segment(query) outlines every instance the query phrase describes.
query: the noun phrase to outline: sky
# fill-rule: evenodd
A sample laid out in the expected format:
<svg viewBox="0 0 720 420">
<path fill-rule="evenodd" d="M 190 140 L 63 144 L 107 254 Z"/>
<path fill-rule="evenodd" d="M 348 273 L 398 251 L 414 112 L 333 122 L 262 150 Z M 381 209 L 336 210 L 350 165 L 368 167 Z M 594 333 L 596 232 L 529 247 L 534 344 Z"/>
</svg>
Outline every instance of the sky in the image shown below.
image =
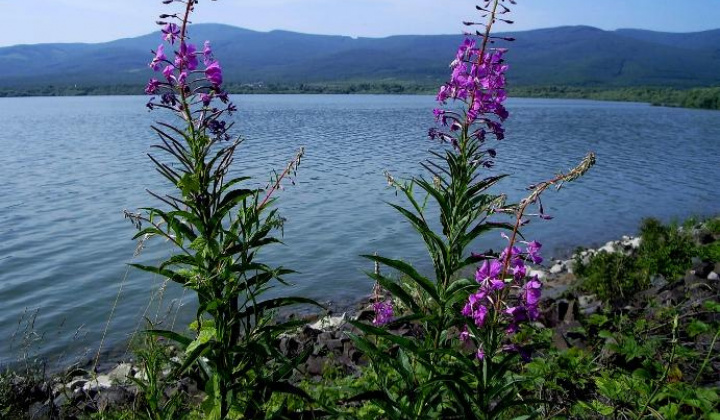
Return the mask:
<svg viewBox="0 0 720 420">
<path fill-rule="evenodd" d="M 474 7 L 480 1 L 464 0 L 221 0 L 215 1 L 201 0 L 193 20 L 197 23 L 205 22 L 220 23 L 261 31 L 280 29 L 307 33 L 375 37 L 403 34 L 454 34 L 463 31 L 462 21 L 478 17 Z M 100 42 L 143 35 L 156 30 L 154 21 L 158 14 L 178 9 L 179 4 L 165 6 L 158 0 L 0 0 L 0 46 L 56 42 Z M 621 28 L 636 28 L 672 32 L 689 32 L 720 28 L 720 0 L 518 0 L 511 17 L 516 23 L 500 30 L 524 30 L 569 25 L 588 25 L 610 30 Z"/>
</svg>

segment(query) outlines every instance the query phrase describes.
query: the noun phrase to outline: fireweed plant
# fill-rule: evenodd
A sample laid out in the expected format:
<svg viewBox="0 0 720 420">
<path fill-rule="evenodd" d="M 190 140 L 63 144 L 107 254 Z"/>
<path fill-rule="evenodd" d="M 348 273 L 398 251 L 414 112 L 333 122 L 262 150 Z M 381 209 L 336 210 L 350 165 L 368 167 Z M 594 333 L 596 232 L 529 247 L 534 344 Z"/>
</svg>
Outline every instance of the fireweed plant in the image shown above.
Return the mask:
<svg viewBox="0 0 720 420">
<path fill-rule="evenodd" d="M 163 158 L 149 156 L 156 168 L 174 187 L 175 193 L 163 196 L 151 193 L 165 208 L 144 208 L 142 214 L 130 215 L 140 230 L 134 238 L 163 237 L 175 247 L 177 253 L 157 266 L 134 265 L 140 269 L 161 275 L 196 293 L 198 306 L 196 320 L 191 326 L 193 333 L 189 336 L 170 331 L 150 330 L 148 334 L 170 338 L 186 351 L 176 374 L 188 374 L 196 376 L 207 397 L 203 407 L 205 418 L 264 418 L 267 401 L 276 393 L 292 393 L 304 399 L 309 396 L 288 382 L 295 365 L 282 356 L 273 343 L 280 334 L 296 327 L 297 323 L 273 321 L 273 310 L 293 304 L 316 304 L 309 299 L 285 297 L 261 300 L 263 293 L 278 284 L 286 284 L 282 277 L 293 271 L 280 267 L 274 267 L 258 260 L 259 251 L 267 245 L 280 242 L 273 234 L 283 223 L 273 206 L 273 193 L 280 188 L 282 180 L 295 172 L 302 156 L 302 149 L 282 173 L 274 177 L 266 188 L 247 187 L 251 177 L 228 177 L 233 158 L 242 139 L 230 137 L 229 130 L 233 126 L 224 119 L 236 110 L 222 86 L 223 71 L 208 41 L 199 45 L 192 42 L 188 32 L 190 15 L 198 4 L 197 0 L 164 0 L 163 4 L 181 6 L 181 12 L 160 15 L 162 44 L 158 46 L 149 65 L 158 75 L 149 81 L 144 91 L 153 98 L 146 104 L 150 110 L 162 110 L 175 117 L 173 123 L 159 122 L 152 128 L 162 143 L 153 146 L 164 153 Z"/>
<path fill-rule="evenodd" d="M 369 275 L 394 298 L 395 306 L 386 300 L 377 300 L 374 306 L 376 314 L 371 325 L 359 322 L 354 323 L 366 336 L 355 336 L 356 344 L 369 355 L 378 378 L 377 389 L 358 395 L 357 400 L 372 400 L 392 419 L 441 418 L 494 418 L 529 409 L 534 402 L 518 396 L 518 377 L 511 372 L 521 358 L 528 357 L 527 348 L 514 339 L 517 331 L 538 317 L 542 281 L 528 274 L 527 263 L 541 263 L 541 244 L 535 241 L 521 241 L 520 227 L 527 222 L 526 211 L 530 205 L 539 205 L 539 216 L 545 218 L 539 196 L 552 185 L 558 187 L 581 176 L 594 164 L 595 157 L 591 153 L 574 170 L 530 187 L 530 195 L 515 205 L 506 205 L 504 196 L 489 192 L 504 176 L 483 176 L 483 170 L 493 166 L 497 152 L 487 143 L 493 138 L 499 141 L 506 137 L 503 124 L 510 115 L 504 106 L 507 65 L 504 60 L 505 50 L 493 46 L 498 37 L 490 35 L 496 22 L 513 23 L 504 17 L 510 12 L 506 4 L 515 4 L 513 0 L 489 0 L 476 7 L 485 23 L 465 22 L 465 26 L 482 28 L 469 35 L 460 46 L 453 62 L 450 81 L 441 87 L 437 97 L 441 107 L 434 111 L 439 126 L 429 130 L 429 137 L 449 145 L 443 153 L 436 152 L 422 165 L 429 175 L 400 182 L 388 175 L 388 181 L 409 201 L 409 207 L 390 204 L 407 219 L 423 239 L 434 267 L 434 279 L 425 276 L 404 261 L 369 255 L 365 257 L 401 273 L 400 281 L 376 272 Z M 502 253 L 473 254 L 468 250 L 480 236 L 499 229 L 508 242 Z M 397 336 L 382 324 L 415 326 L 414 334 Z M 432 228 L 427 213 L 427 204 L 435 205 L 439 213 L 439 229 Z M 491 220 L 504 213 L 514 215 L 514 224 Z M 467 268 L 479 263 L 473 279 L 460 278 Z"/>
</svg>

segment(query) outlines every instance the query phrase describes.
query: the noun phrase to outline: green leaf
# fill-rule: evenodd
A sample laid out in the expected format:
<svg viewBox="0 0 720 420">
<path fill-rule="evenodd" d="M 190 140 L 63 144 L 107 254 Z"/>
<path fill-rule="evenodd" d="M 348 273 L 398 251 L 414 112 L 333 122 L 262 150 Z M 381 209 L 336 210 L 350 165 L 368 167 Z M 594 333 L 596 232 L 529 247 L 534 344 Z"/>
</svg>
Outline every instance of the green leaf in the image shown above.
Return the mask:
<svg viewBox="0 0 720 420">
<path fill-rule="evenodd" d="M 375 280 L 392 295 L 415 313 L 420 312 L 420 307 L 410 295 L 399 285 L 394 280 L 378 274 L 367 272 L 366 274 L 370 277 Z"/>
<path fill-rule="evenodd" d="M 605 339 L 609 339 L 614 338 L 614 336 L 612 332 L 608 330 L 602 330 L 598 332 L 598 337 Z"/>
<path fill-rule="evenodd" d="M 190 279 L 183 275 L 178 272 L 175 272 L 171 270 L 163 269 L 157 267 L 138 264 L 128 264 L 131 266 L 137 268 L 141 270 L 162 276 L 182 285 L 186 285 Z"/>
<path fill-rule="evenodd" d="M 185 173 L 179 181 L 178 180 L 177 187 L 183 192 L 183 196 L 187 197 L 200 190 L 200 183 L 196 174 L 192 173 Z"/>
<path fill-rule="evenodd" d="M 397 344 L 401 347 L 409 351 L 419 357 L 423 354 L 423 349 L 416 344 L 413 340 L 395 335 L 384 329 L 375 327 L 358 321 L 349 321 L 349 323 L 367 334 L 369 334 L 384 338 L 393 343 Z"/>
<path fill-rule="evenodd" d="M 583 401 L 579 401 L 578 404 L 580 407 L 600 414 L 604 416 L 610 416 L 615 412 L 614 408 L 601 402 L 597 400 L 594 400 L 589 404 Z"/>
<path fill-rule="evenodd" d="M 285 382 L 276 382 L 278 381 L 266 384 L 267 388 L 275 392 L 276 392 L 294 395 L 303 399 L 309 402 L 313 402 L 315 401 L 307 392 L 300 388 L 289 383 Z"/>
<path fill-rule="evenodd" d="M 487 222 L 485 223 L 479 223 L 469 232 L 463 236 L 463 240 L 460 242 L 460 246 L 463 248 L 469 244 L 476 239 L 480 235 L 495 229 L 503 229 L 511 231 L 515 228 L 512 224 L 504 223 L 499 223 Z"/>
<path fill-rule="evenodd" d="M 164 270 L 166 267 L 171 266 L 181 265 L 185 266 L 198 267 L 199 265 L 197 260 L 195 257 L 184 254 L 179 254 L 173 256 L 167 260 L 161 263 L 159 269 Z"/>
<path fill-rule="evenodd" d="M 713 301 L 706 301 L 704 304 L 705 309 L 715 312 L 720 312 L 720 303 Z"/>
<path fill-rule="evenodd" d="M 397 270 L 411 278 L 419 286 L 432 298 L 440 305 L 440 296 L 439 296 L 435 286 L 430 280 L 420 274 L 410 265 L 402 261 L 373 255 L 363 255 L 363 257 L 383 264 Z"/>
<path fill-rule="evenodd" d="M 186 349 L 186 354 L 190 354 L 194 351 L 199 347 L 210 342 L 216 335 L 216 328 L 212 326 L 207 326 L 203 325 L 197 338 L 188 345 Z"/>
<path fill-rule="evenodd" d="M 184 336 L 172 331 L 166 330 L 147 330 L 143 333 L 150 335 L 162 337 L 166 338 L 180 344 L 180 346 L 184 348 L 188 346 L 192 341 L 192 339 Z"/>
<path fill-rule="evenodd" d="M 219 192 L 222 193 L 233 186 L 234 185 L 238 183 L 246 181 L 251 179 L 251 177 L 247 176 L 245 177 L 241 177 L 235 178 L 224 183 L 224 185 L 220 188 Z"/>
<path fill-rule="evenodd" d="M 709 332 L 711 328 L 708 324 L 696 319 L 693 319 L 687 328 L 687 332 L 690 337 L 694 338 L 702 334 Z"/>
<path fill-rule="evenodd" d="M 477 288 L 477 283 L 471 280 L 466 278 L 462 278 L 454 281 L 448 287 L 446 291 L 446 299 L 452 299 L 457 292 L 459 294 L 464 298 L 465 293 L 471 290 Z"/>
</svg>

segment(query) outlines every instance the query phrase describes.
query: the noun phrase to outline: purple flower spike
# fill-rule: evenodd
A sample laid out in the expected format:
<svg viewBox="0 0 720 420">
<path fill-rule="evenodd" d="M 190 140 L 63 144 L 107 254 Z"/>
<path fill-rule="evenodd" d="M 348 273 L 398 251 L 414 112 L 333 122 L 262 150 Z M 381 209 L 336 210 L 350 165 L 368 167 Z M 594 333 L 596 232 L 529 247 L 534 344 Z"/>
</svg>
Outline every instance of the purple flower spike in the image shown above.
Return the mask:
<svg viewBox="0 0 720 420">
<path fill-rule="evenodd" d="M 205 66 L 209 66 L 212 62 L 213 60 L 213 56 L 212 49 L 210 43 L 210 41 L 205 41 L 203 51 L 202 50 L 203 58 L 203 62 Z"/>
<path fill-rule="evenodd" d="M 490 280 L 497 279 L 500 274 L 502 270 L 502 263 L 497 260 L 491 260 L 489 263 L 486 259 L 481 266 L 476 272 L 476 276 L 475 278 L 478 283 L 481 283 Z"/>
<path fill-rule="evenodd" d="M 205 71 L 205 75 L 212 85 L 216 87 L 222 84 L 223 79 L 222 74 L 222 69 L 219 63 L 216 60 L 206 67 Z"/>
<path fill-rule="evenodd" d="M 212 98 L 212 96 L 206 93 L 202 93 L 200 96 L 203 106 L 207 107 L 210 105 Z"/>
<path fill-rule="evenodd" d="M 524 297 L 525 303 L 529 306 L 535 306 L 539 303 L 541 296 L 542 283 L 539 280 L 537 275 L 524 286 Z"/>
<path fill-rule="evenodd" d="M 188 75 L 187 71 L 182 71 L 179 75 L 177 79 L 178 84 L 181 85 L 185 85 Z"/>
<path fill-rule="evenodd" d="M 469 317 L 472 316 L 473 308 L 472 304 L 468 302 L 469 303 L 466 303 L 461 311 L 461 315 L 465 317 Z"/>
<path fill-rule="evenodd" d="M 481 327 L 483 326 L 488 312 L 488 308 L 482 305 L 481 305 L 474 311 L 473 316 L 473 318 L 474 322 L 477 327 Z"/>
<path fill-rule="evenodd" d="M 528 257 L 534 262 L 532 263 L 538 264 L 542 263 L 543 259 L 540 255 L 540 250 L 543 245 L 536 241 L 532 241 L 527 243 L 527 251 Z"/>
<path fill-rule="evenodd" d="M 157 93 L 160 83 L 157 79 L 151 78 L 147 85 L 146 84 L 145 93 L 149 95 L 153 95 Z"/>
<path fill-rule="evenodd" d="M 485 357 L 485 353 L 483 349 L 479 347 L 476 353 L 476 358 L 479 360 L 483 360 Z"/>
<path fill-rule="evenodd" d="M 522 260 L 518 259 L 517 259 L 513 261 L 513 266 L 511 270 L 516 281 L 520 282 L 526 275 L 527 273 L 527 269 L 525 265 Z"/>
<path fill-rule="evenodd" d="M 173 44 L 180 34 L 180 29 L 175 23 L 169 23 L 163 27 L 161 31 L 163 35 L 163 40 L 164 40 Z"/>
<path fill-rule="evenodd" d="M 519 323 L 528 320 L 527 309 L 523 306 L 518 306 L 516 307 L 512 307 L 505 310 L 505 313 L 511 316 L 513 323 Z"/>
<path fill-rule="evenodd" d="M 196 70 L 199 64 L 196 54 L 196 48 L 194 44 L 186 43 L 181 41 L 180 47 L 175 59 L 175 67 L 190 71 Z"/>
<path fill-rule="evenodd" d="M 167 65 L 163 70 L 162 72 L 165 77 L 168 81 L 170 81 L 175 78 L 174 77 L 173 75 L 175 68 L 173 65 Z"/>
<path fill-rule="evenodd" d="M 459 337 L 461 341 L 461 342 L 466 343 L 466 344 L 470 342 L 470 333 L 469 333 L 467 325 L 466 324 L 461 332 L 460 331 Z"/>
<path fill-rule="evenodd" d="M 493 279 L 489 281 L 490 285 L 491 290 L 501 290 L 505 287 L 505 283 L 503 280 L 497 279 Z"/>
<path fill-rule="evenodd" d="M 164 45 L 160 44 L 156 50 L 156 54 L 152 61 L 151 60 L 150 67 L 155 71 L 159 71 L 163 62 L 167 60 L 167 58 L 164 53 Z"/>
<path fill-rule="evenodd" d="M 377 326 L 384 325 L 391 321 L 392 321 L 394 314 L 392 305 L 390 303 L 382 302 L 377 302 L 373 304 L 373 308 L 375 312 L 375 316 L 372 323 Z"/>
<path fill-rule="evenodd" d="M 466 111 L 464 123 L 468 128 L 476 122 L 481 122 L 486 125 L 499 141 L 504 137 L 504 131 L 500 123 L 505 121 L 509 115 L 508 110 L 502 104 L 507 97 L 505 90 L 506 81 L 505 76 L 508 66 L 504 64 L 503 58 L 504 50 L 496 50 L 482 55 L 474 39 L 466 38 L 458 49 L 455 60 L 451 64 L 452 71 L 450 81 L 441 87 L 436 98 L 441 104 L 446 104 L 449 99 L 465 101 Z M 472 135 L 476 140 L 485 141 L 484 137 Z M 500 122 L 489 119 L 493 115 Z"/>
<path fill-rule="evenodd" d="M 511 249 L 505 248 L 500 255 L 499 259 L 504 262 L 508 256 L 508 251 L 510 254 L 511 263 L 515 265 L 519 261 L 520 261 L 518 257 L 521 253 L 521 250 L 517 247 L 513 246 Z"/>
</svg>

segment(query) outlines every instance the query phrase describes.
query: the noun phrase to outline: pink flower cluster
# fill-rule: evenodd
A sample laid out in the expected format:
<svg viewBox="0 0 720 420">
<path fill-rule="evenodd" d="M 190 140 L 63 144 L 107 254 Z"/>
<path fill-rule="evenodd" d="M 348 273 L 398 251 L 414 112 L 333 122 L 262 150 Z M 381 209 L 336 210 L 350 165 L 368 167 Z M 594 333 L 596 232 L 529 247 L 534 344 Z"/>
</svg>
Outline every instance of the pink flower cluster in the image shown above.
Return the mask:
<svg viewBox="0 0 720 420">
<path fill-rule="evenodd" d="M 536 275 L 528 276 L 526 262 L 538 264 L 543 261 L 540 255 L 541 244 L 536 241 L 526 242 L 524 251 L 514 245 L 505 249 L 497 259 L 485 260 L 481 266 L 476 270 L 475 279 L 480 286 L 477 292 L 471 294 L 461 312 L 463 316 L 471 319 L 476 327 L 481 328 L 485 326 L 488 318 L 492 311 L 498 311 L 497 321 L 506 326 L 506 331 L 509 335 L 518 331 L 520 323 L 537 320 L 539 313 L 538 307 L 542 290 L 542 283 Z M 464 342 L 468 342 L 471 336 L 466 325 L 459 338 Z M 482 353 L 479 349 L 478 357 Z"/>
<path fill-rule="evenodd" d="M 202 51 L 198 51 L 195 45 L 180 39 L 178 48 L 174 53 L 174 59 L 170 61 L 165 53 L 165 44 L 160 44 L 155 52 L 155 56 L 150 63 L 150 68 L 157 72 L 161 72 L 167 82 L 161 82 L 153 77 L 145 88 L 145 93 L 152 95 L 159 93 L 160 88 L 164 87 L 185 89 L 190 87 L 188 80 L 191 74 L 201 74 L 205 77 L 200 77 L 196 82 L 206 82 L 204 86 L 196 86 L 192 88 L 200 88 L 209 92 L 218 94 L 222 92 L 220 86 L 223 80 L 221 64 L 214 59 L 210 42 L 206 41 Z M 173 45 L 179 39 L 180 31 L 177 25 L 173 23 L 168 23 L 162 28 L 163 40 Z M 204 70 L 198 70 L 200 63 L 199 56 L 203 59 Z"/>
<path fill-rule="evenodd" d="M 145 93 L 149 95 L 159 95 L 160 101 L 155 103 L 155 96 L 146 104 L 151 110 L 157 107 L 169 109 L 186 117 L 190 114 L 198 115 L 198 126 L 207 128 L 214 135 L 227 139 L 226 124 L 218 119 L 222 114 L 235 112 L 235 106 L 229 102 L 228 94 L 222 89 L 223 73 L 220 64 L 215 58 L 209 41 L 205 41 L 201 51 L 193 44 L 185 41 L 180 27 L 174 23 L 164 23 L 161 32 L 164 43 L 158 46 L 149 65 L 152 70 L 159 72 L 162 76 L 150 79 L 145 88 Z M 213 99 L 218 99 L 223 105 L 220 109 L 212 105 Z M 167 47 L 176 48 L 169 58 L 166 52 Z M 186 105 L 194 109 L 185 109 Z M 200 107 L 200 112 L 194 112 Z"/>
<path fill-rule="evenodd" d="M 375 315 L 372 324 L 378 326 L 384 325 L 392 321 L 394 317 L 394 312 L 392 304 L 388 302 L 377 302 L 373 304 Z"/>
<path fill-rule="evenodd" d="M 201 72 L 205 74 L 202 80 L 209 82 L 210 86 L 204 86 L 211 92 L 220 92 L 220 86 L 223 80 L 221 65 L 214 59 L 209 41 L 205 41 L 203 52 L 198 52 L 197 47 L 193 44 L 180 40 L 178 49 L 174 55 L 174 60 L 170 61 L 165 53 L 165 44 L 159 45 L 152 60 L 149 65 L 155 72 L 160 71 L 167 81 L 167 86 L 178 86 L 184 89 L 188 84 L 187 80 L 190 74 L 199 72 L 199 56 L 202 56 L 205 69 Z M 162 31 L 164 40 L 174 45 L 179 33 L 175 24 L 171 23 L 165 26 Z M 151 79 L 146 88 L 146 94 L 155 94 L 162 84 L 156 79 Z"/>
<path fill-rule="evenodd" d="M 503 59 L 504 50 L 496 49 L 487 52 L 477 47 L 475 39 L 466 38 L 457 51 L 456 58 L 451 64 L 452 72 L 450 81 L 440 88 L 437 99 L 442 105 L 446 105 L 448 100 L 460 100 L 466 104 L 463 116 L 453 110 L 440 108 L 434 110 L 434 114 L 444 127 L 449 127 L 450 132 L 454 132 L 464 128 L 468 129 L 468 134 L 482 142 L 489 131 L 499 140 L 504 139 L 504 129 L 501 124 L 508 118 L 509 114 L 503 103 L 508 98 L 505 90 L 506 82 L 505 73 L 508 68 Z M 430 131 L 430 137 L 453 142 L 454 137 L 451 133 L 434 129 Z M 476 129 L 471 129 L 475 123 L 479 123 L 480 127 Z"/>
</svg>

